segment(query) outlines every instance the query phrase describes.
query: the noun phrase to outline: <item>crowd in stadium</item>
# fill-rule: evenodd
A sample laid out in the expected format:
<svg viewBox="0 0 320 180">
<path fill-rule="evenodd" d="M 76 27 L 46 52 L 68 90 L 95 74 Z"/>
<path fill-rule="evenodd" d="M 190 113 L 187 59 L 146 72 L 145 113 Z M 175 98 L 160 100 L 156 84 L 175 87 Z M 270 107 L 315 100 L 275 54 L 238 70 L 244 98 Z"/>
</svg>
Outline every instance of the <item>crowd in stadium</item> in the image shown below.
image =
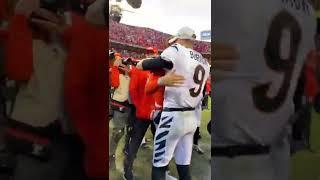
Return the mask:
<svg viewBox="0 0 320 180">
<path fill-rule="evenodd" d="M 131 51 L 130 51 L 126 49 L 118 48 L 114 48 L 114 51 L 119 53 L 123 56 L 121 57 L 130 57 L 136 59 L 142 59 L 146 57 L 146 53 Z"/>
<path fill-rule="evenodd" d="M 165 46 L 166 42 L 170 36 L 170 35 L 165 33 L 148 28 L 133 26 L 128 25 L 120 23 L 110 20 L 109 23 L 109 37 L 111 41 L 115 41 L 127 44 L 132 45 L 143 47 L 149 47 L 151 46 L 156 47 L 161 50 L 165 49 Z M 200 41 L 196 41 L 195 46 L 195 50 L 196 50 L 201 53 L 210 53 L 211 49 L 211 44 L 208 42 Z"/>
</svg>

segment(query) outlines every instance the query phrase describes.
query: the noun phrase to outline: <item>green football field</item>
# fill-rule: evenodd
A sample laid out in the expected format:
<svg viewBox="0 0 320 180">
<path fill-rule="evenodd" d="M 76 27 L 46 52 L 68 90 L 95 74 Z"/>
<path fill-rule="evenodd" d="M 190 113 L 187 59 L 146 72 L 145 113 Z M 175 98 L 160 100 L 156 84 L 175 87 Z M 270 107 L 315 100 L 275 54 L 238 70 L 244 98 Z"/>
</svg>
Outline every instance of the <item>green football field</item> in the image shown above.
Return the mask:
<svg viewBox="0 0 320 180">
<path fill-rule="evenodd" d="M 320 180 L 320 115 L 313 113 L 313 117 L 311 135 L 311 146 L 312 152 L 307 150 L 299 152 L 294 155 L 291 160 L 291 175 L 290 180 Z M 202 121 L 200 131 L 201 131 L 202 139 L 200 139 L 200 144 L 202 148 L 206 152 L 204 155 L 200 155 L 194 152 L 192 159 L 192 172 L 193 180 L 211 180 L 210 153 L 210 149 L 211 145 L 210 136 L 206 130 L 206 126 L 210 119 L 210 110 L 205 110 L 202 114 Z M 151 169 L 152 151 L 152 142 L 149 142 L 149 148 L 140 148 L 134 166 L 134 173 L 136 180 L 150 180 Z M 122 150 L 123 144 L 123 138 L 117 150 L 118 159 L 117 160 L 117 171 L 110 172 L 110 180 L 120 180 L 122 175 L 121 170 L 122 172 L 123 166 L 122 164 L 123 160 Z M 170 163 L 170 168 L 171 174 L 177 177 L 177 174 L 174 163 Z M 148 139 L 152 139 L 151 131 L 148 131 L 147 136 Z"/>
</svg>

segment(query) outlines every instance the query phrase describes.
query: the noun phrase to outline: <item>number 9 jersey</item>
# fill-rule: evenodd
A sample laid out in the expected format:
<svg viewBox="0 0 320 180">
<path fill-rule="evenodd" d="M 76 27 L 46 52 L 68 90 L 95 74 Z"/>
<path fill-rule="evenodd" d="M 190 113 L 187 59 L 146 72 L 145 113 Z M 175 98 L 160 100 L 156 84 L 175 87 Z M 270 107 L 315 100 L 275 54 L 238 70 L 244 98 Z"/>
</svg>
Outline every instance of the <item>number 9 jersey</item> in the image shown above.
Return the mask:
<svg viewBox="0 0 320 180">
<path fill-rule="evenodd" d="M 216 1 L 215 22 L 215 37 L 214 42 L 230 44 L 236 47 L 240 53 L 239 63 L 228 79 L 215 84 L 215 91 L 213 99 L 214 105 L 213 104 L 214 125 L 213 130 L 214 138 L 221 137 L 212 141 L 218 143 L 220 140 L 224 142 L 249 143 L 270 144 L 276 137 L 280 135 L 288 124 L 290 116 L 294 113 L 293 98 L 294 93 L 300 72 L 307 54 L 313 47 L 313 38 L 315 34 L 316 26 L 316 21 L 313 8 L 306 0 L 265 0 L 261 1 L 251 0 L 234 1 L 232 0 Z"/>
<path fill-rule="evenodd" d="M 163 60 L 173 62 L 173 68 L 176 74 L 184 76 L 185 80 L 181 87 L 165 87 L 163 107 L 170 108 L 182 108 L 189 107 L 193 108 L 197 107 L 200 103 L 203 96 L 203 92 L 205 85 L 210 73 L 209 63 L 203 58 L 201 54 L 189 48 L 187 48 L 179 44 L 174 44 L 163 51 L 161 55 L 160 55 Z"/>
</svg>

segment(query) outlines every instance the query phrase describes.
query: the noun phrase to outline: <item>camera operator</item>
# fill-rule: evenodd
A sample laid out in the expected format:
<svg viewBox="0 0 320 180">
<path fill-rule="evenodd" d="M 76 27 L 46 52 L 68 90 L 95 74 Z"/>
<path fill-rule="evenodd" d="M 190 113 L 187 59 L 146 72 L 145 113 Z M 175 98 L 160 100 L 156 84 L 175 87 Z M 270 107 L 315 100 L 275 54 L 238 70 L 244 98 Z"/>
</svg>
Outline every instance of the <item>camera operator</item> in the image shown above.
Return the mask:
<svg viewBox="0 0 320 180">
<path fill-rule="evenodd" d="M 122 59 L 118 53 L 111 56 L 111 59 L 114 59 L 113 63 L 110 69 L 110 73 L 111 95 L 110 101 L 111 109 L 113 112 L 113 125 L 112 132 L 110 140 L 109 157 L 109 167 L 112 169 L 116 169 L 115 160 L 116 162 L 116 157 L 115 153 L 119 143 L 120 139 L 126 134 L 125 138 L 126 144 L 129 140 L 129 132 L 131 128 L 128 121 L 129 119 L 130 106 L 129 105 L 129 86 L 130 80 L 129 73 L 130 69 L 129 69 L 132 62 L 130 58 L 126 59 Z M 124 153 L 126 150 L 124 146 L 124 148 Z"/>
</svg>

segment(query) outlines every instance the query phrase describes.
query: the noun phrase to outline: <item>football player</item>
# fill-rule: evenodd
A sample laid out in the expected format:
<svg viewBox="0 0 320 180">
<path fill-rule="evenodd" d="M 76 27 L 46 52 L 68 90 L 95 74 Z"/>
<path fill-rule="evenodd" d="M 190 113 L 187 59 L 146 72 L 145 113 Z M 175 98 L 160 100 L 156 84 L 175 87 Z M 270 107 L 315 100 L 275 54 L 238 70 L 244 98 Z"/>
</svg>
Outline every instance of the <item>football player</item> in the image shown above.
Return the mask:
<svg viewBox="0 0 320 180">
<path fill-rule="evenodd" d="M 137 105 L 140 98 L 141 104 L 136 106 L 137 112 L 136 114 L 137 118 L 133 131 L 132 138 L 128 147 L 129 150 L 124 162 L 124 179 L 132 179 L 133 177 L 132 169 L 135 157 L 138 151 L 139 143 L 143 142 L 144 136 L 150 124 L 153 125 L 152 120 L 154 119 L 152 115 L 154 110 L 159 108 L 160 103 L 162 106 L 163 96 L 163 91 L 157 87 L 162 86 L 170 86 L 174 84 L 179 83 L 183 80 L 182 76 L 175 75 L 174 73 L 168 73 L 165 77 L 161 77 L 163 83 L 159 84 L 157 83 L 158 77 L 155 72 L 152 76 L 149 72 L 136 70 L 136 72 L 131 74 L 135 76 L 139 76 L 139 79 L 131 84 L 132 88 L 131 95 L 132 99 Z M 155 48 L 151 48 L 152 56 L 148 52 L 147 57 L 154 57 L 154 53 L 156 54 Z M 160 96 L 161 100 L 159 100 L 158 91 L 162 95 Z M 168 174 L 167 172 L 167 178 L 171 178 Z M 162 72 L 159 74 L 164 75 Z M 158 106 L 155 109 L 154 106 Z M 143 90 L 147 89 L 146 92 Z M 153 132 L 155 132 L 155 127 Z M 154 84 L 155 78 L 156 80 Z"/>
<path fill-rule="evenodd" d="M 170 73 L 165 74 L 165 70 L 161 69 L 151 73 L 148 79 L 146 84 L 145 89 L 146 94 L 152 95 L 154 99 L 154 108 L 150 115 L 152 118 L 153 123 L 155 130 L 159 124 L 161 117 L 162 107 L 163 109 L 164 91 L 166 86 L 175 87 L 182 85 L 184 80 L 185 80 L 183 76 L 177 74 L 176 75 L 174 71 L 168 72 Z M 168 173 L 170 173 L 169 168 L 166 171 L 166 180 L 176 180 L 176 178 L 175 178 Z"/>
</svg>

